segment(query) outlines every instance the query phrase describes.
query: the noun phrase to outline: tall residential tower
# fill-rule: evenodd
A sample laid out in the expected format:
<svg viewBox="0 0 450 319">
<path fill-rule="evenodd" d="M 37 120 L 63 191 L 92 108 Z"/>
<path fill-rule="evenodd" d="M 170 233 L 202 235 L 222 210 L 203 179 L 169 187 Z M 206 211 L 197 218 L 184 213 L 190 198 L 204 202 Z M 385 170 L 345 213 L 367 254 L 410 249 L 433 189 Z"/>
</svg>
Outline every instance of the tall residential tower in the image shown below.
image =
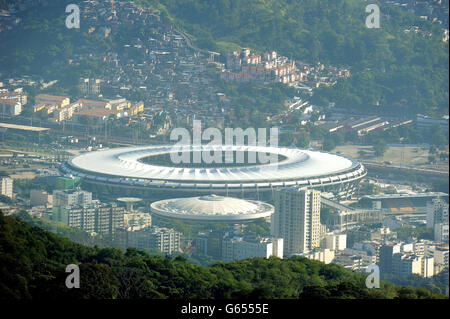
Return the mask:
<svg viewBox="0 0 450 319">
<path fill-rule="evenodd" d="M 284 255 L 287 256 L 307 252 L 319 246 L 320 240 L 320 191 L 294 187 L 276 190 L 274 195 L 275 203 L 275 212 L 272 216 L 271 230 L 272 236 L 284 239 Z"/>
</svg>

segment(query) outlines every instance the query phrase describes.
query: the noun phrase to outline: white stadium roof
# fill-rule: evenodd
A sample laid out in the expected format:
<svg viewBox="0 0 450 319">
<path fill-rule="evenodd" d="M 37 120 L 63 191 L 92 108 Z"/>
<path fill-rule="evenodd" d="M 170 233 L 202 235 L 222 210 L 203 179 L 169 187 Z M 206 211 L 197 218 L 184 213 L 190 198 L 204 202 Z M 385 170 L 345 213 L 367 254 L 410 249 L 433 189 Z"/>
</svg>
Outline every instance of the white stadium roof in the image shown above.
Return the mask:
<svg viewBox="0 0 450 319">
<path fill-rule="evenodd" d="M 164 164 L 143 163 L 143 159 L 150 156 L 162 155 L 177 152 L 173 145 L 163 146 L 146 146 L 111 149 L 84 153 L 73 158 L 61 165 L 61 170 L 70 175 L 81 177 L 87 185 L 91 185 L 97 190 L 107 194 L 116 193 L 122 196 L 132 196 L 151 197 L 169 191 L 188 193 L 211 194 L 218 194 L 241 193 L 244 197 L 244 192 L 251 193 L 269 192 L 275 188 L 292 186 L 318 188 L 323 191 L 330 192 L 337 196 L 345 197 L 352 193 L 360 179 L 367 174 L 363 165 L 351 158 L 341 155 L 301 149 L 254 146 L 225 146 L 219 145 L 209 146 L 187 146 L 186 151 L 236 151 L 274 154 L 283 158 L 277 163 L 260 164 L 262 162 L 251 164 L 241 164 L 233 166 L 226 164 L 215 164 L 216 168 L 207 165 L 195 168 L 188 164 L 180 164 L 176 167 L 170 163 Z M 159 157 L 160 162 L 167 159 Z"/>
<path fill-rule="evenodd" d="M 206 168 L 173 167 L 142 163 L 139 160 L 145 157 L 173 152 L 173 146 L 150 146 L 146 147 L 119 148 L 86 153 L 78 156 L 70 160 L 70 166 L 75 169 L 96 174 L 142 179 L 168 181 L 195 181 L 199 183 L 222 182 L 231 183 L 258 182 L 289 179 L 302 179 L 330 175 L 335 175 L 350 170 L 360 163 L 339 155 L 321 152 L 297 149 L 266 147 L 238 146 L 215 146 L 215 150 L 224 150 L 263 152 L 278 154 L 287 158 L 277 163 L 231 167 Z"/>
</svg>

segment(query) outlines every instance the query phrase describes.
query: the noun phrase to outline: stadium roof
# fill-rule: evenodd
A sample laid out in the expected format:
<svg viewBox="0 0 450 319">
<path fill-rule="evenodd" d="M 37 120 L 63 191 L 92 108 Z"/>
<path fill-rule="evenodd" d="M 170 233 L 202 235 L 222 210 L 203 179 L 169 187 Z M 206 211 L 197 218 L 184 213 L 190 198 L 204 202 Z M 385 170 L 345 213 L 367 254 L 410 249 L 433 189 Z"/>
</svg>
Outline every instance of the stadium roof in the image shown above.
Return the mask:
<svg viewBox="0 0 450 319">
<path fill-rule="evenodd" d="M 272 205 L 257 201 L 246 200 L 230 197 L 226 197 L 214 195 L 207 195 L 207 196 L 184 198 L 177 198 L 158 201 L 151 204 L 151 208 L 152 212 L 158 215 L 171 218 L 205 221 L 249 220 L 259 218 L 268 217 L 275 211 Z"/>
<path fill-rule="evenodd" d="M 121 148 L 85 153 L 70 160 L 69 164 L 73 169 L 96 174 L 144 179 L 170 181 L 195 181 L 199 183 L 220 182 L 264 182 L 276 180 L 285 180 L 300 179 L 345 174 L 357 169 L 360 165 L 357 161 L 340 155 L 314 151 L 284 148 L 245 146 L 218 146 L 212 146 L 215 150 L 224 151 L 228 150 L 239 151 L 265 152 L 282 155 L 287 158 L 279 162 L 259 165 L 255 164 L 250 164 L 243 166 L 207 168 L 174 167 L 142 163 L 140 159 L 150 156 L 176 152 L 172 146 L 160 146 Z M 196 148 L 190 147 L 191 150 Z"/>
</svg>

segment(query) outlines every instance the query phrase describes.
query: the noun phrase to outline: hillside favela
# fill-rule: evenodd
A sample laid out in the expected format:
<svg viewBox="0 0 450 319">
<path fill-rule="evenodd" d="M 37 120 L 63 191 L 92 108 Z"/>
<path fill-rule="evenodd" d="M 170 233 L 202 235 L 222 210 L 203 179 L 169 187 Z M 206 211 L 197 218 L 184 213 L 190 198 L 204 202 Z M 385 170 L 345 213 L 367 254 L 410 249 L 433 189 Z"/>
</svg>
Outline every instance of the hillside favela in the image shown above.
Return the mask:
<svg viewBox="0 0 450 319">
<path fill-rule="evenodd" d="M 250 314 L 276 318 L 283 317 L 270 300 L 282 299 L 299 306 L 305 300 L 358 299 L 449 299 L 449 69 L 448 0 L 214 0 L 93 0 L 0 0 L 0 299 L 53 300 L 105 299 L 178 300 L 170 309 L 176 318 L 202 318 Z M 211 300 L 227 302 L 215 307 Z"/>
</svg>

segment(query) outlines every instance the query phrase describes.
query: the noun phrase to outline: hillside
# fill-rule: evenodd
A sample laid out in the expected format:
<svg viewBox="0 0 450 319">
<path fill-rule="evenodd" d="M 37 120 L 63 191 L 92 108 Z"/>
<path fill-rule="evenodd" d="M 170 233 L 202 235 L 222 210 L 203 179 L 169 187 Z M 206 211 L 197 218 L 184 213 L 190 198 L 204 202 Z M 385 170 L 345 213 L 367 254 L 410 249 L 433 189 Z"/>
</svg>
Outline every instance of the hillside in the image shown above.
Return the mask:
<svg viewBox="0 0 450 319">
<path fill-rule="evenodd" d="M 319 61 L 322 63 L 350 67 L 353 76 L 349 79 L 340 82 L 336 87 L 319 89 L 314 100 L 319 103 L 334 102 L 343 107 L 372 107 L 376 101 L 383 107 L 412 108 L 417 111 L 448 114 L 448 43 L 442 42 L 442 29 L 400 9 L 385 5 L 377 1 L 370 2 L 379 4 L 381 15 L 380 29 L 368 29 L 365 25 L 366 15 L 365 10 L 366 2 L 358 0 L 304 0 L 300 1 L 282 0 L 218 1 L 196 0 L 140 0 L 139 2 L 158 8 L 162 3 L 173 17 L 173 21 L 193 36 L 200 47 L 223 52 L 236 47 L 248 47 L 260 50 L 275 50 L 288 57 L 312 63 Z M 428 38 L 420 34 L 405 34 L 405 30 L 417 25 L 421 30 L 430 32 L 432 36 Z"/>
<path fill-rule="evenodd" d="M 353 273 L 335 264 L 325 265 L 319 262 L 297 257 L 283 260 L 275 258 L 268 259 L 256 258 L 227 263 L 220 262 L 207 267 L 193 265 L 179 257 L 173 258 L 151 255 L 132 249 L 124 254 L 118 250 L 109 248 L 102 249 L 89 247 L 74 243 L 69 240 L 32 226 L 21 220 L 0 214 L 0 299 L 23 298 L 32 299 L 65 298 L 94 299 L 165 298 L 177 299 L 190 298 L 220 299 L 237 298 L 297 298 L 312 299 L 339 298 L 351 299 L 394 298 L 442 298 L 446 297 L 422 288 L 400 287 L 383 282 L 380 289 L 365 289 L 365 275 Z M 66 289 L 65 284 L 65 267 L 72 263 L 80 265 L 80 289 Z"/>
<path fill-rule="evenodd" d="M 412 112 L 436 115 L 448 114 L 449 85 L 448 42 L 442 42 L 443 31 L 439 25 L 430 23 L 398 8 L 380 4 L 381 24 L 380 29 L 368 29 L 365 25 L 365 2 L 360 0 L 303 0 L 299 1 L 285 0 L 212 1 L 204 0 L 138 0 L 137 2 L 154 9 L 165 23 L 172 24 L 190 35 L 197 47 L 221 52 L 242 47 L 249 47 L 260 51 L 274 50 L 290 58 L 310 63 L 318 62 L 350 68 L 352 76 L 331 87 L 322 87 L 317 89 L 312 101 L 322 106 L 334 101 L 339 107 L 368 109 L 379 103 L 379 111 L 397 109 L 406 115 Z M 30 10 L 22 14 L 22 23 L 15 29 L 5 35 L 0 34 L 0 70 L 8 74 L 41 74 L 51 79 L 57 78 L 63 80 L 62 85 L 72 86 L 81 76 L 96 76 L 102 73 L 102 61 L 97 59 L 95 53 L 118 50 L 132 38 L 150 36 L 147 29 L 134 26 L 124 34 L 113 34 L 106 39 L 99 39 L 84 30 L 65 29 L 65 4 L 79 1 L 50 1 L 44 10 Z M 76 67 L 66 64 L 69 59 L 83 52 L 93 52 L 93 58 Z M 418 26 L 421 32 L 404 32 Z"/>
</svg>

